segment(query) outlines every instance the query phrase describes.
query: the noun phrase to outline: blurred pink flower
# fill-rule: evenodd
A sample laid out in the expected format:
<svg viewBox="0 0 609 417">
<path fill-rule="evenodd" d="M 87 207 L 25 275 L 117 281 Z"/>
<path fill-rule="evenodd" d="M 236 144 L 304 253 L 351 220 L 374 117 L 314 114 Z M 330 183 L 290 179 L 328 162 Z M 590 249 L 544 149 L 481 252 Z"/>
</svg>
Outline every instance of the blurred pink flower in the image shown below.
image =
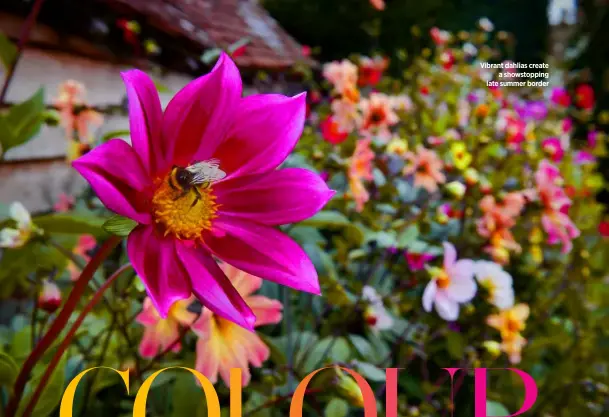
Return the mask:
<svg viewBox="0 0 609 417">
<path fill-rule="evenodd" d="M 87 234 L 88 235 L 81 235 L 76 245 L 73 250 L 73 254 L 78 258 L 83 259 L 87 264 L 90 260 L 91 256 L 87 253 L 92 250 L 96 247 L 97 243 L 95 237 Z M 81 272 L 80 268 L 73 262 L 71 260 L 68 264 L 67 268 L 70 274 L 71 280 L 76 281 L 79 277 Z"/>
<path fill-rule="evenodd" d="M 414 182 L 415 186 L 424 188 L 431 193 L 437 191 L 439 183 L 443 183 L 447 180 L 442 172 L 443 162 L 434 151 L 430 150 L 418 145 L 415 153 L 409 151 L 406 155 L 406 159 L 409 163 L 404 169 L 404 175 L 414 175 Z"/>
<path fill-rule="evenodd" d="M 592 154 L 590 152 L 584 151 L 577 151 L 574 156 L 574 163 L 578 165 L 583 165 L 593 163 L 597 162 L 596 161 L 596 157 Z"/>
<path fill-rule="evenodd" d="M 385 4 L 384 0 L 369 0 L 371 5 L 378 10 L 382 11 L 383 10 L 385 9 Z"/>
<path fill-rule="evenodd" d="M 374 152 L 370 149 L 371 139 L 362 139 L 357 142 L 356 147 L 350 161 L 349 172 L 348 174 L 351 194 L 356 203 L 356 211 L 361 212 L 365 204 L 369 200 L 369 195 L 363 183 L 363 180 L 373 180 L 372 169 L 372 161 L 374 160 L 375 156 Z"/>
<path fill-rule="evenodd" d="M 344 98 L 332 100 L 331 108 L 333 113 L 333 119 L 336 123 L 338 128 L 342 131 L 349 133 L 355 130 L 360 123 L 361 119 L 361 116 L 358 110 L 358 104 Z"/>
<path fill-rule="evenodd" d="M 217 382 L 218 373 L 228 387 L 230 371 L 233 368 L 242 368 L 242 382 L 245 387 L 250 381 L 249 365 L 259 367 L 269 358 L 270 350 L 256 333 L 244 329 L 206 309 L 192 327 L 199 338 L 196 349 L 197 355 L 195 368 L 209 379 L 213 383 Z M 252 309 L 256 317 L 255 327 L 281 322 L 283 305 L 278 301 L 259 295 L 251 295 L 262 286 L 262 279 L 246 273 L 224 263 L 220 266 L 232 284 Z"/>
<path fill-rule="evenodd" d="M 362 99 L 359 104 L 362 114 L 361 129 L 365 132 L 373 133 L 385 139 L 389 139 L 391 135 L 389 128 L 399 122 L 399 118 L 393 110 L 392 103 L 389 96 L 381 93 L 371 93 L 368 99 Z"/>
<path fill-rule="evenodd" d="M 474 261 L 467 259 L 462 259 L 457 261 L 457 255 L 456 250 L 452 244 L 448 242 L 444 242 L 444 259 L 443 268 L 434 268 L 437 270 L 432 272 L 432 279 L 425 289 L 423 296 L 423 306 L 426 312 L 430 312 L 434 304 L 437 311 L 441 318 L 448 321 L 456 321 L 459 315 L 459 304 L 466 303 L 473 299 L 477 291 L 477 287 L 474 277 Z"/>
<path fill-rule="evenodd" d="M 320 125 L 322 136 L 327 142 L 334 144 L 339 144 L 343 142 L 348 137 L 348 133 L 341 130 L 338 124 L 332 116 L 327 116 L 321 123 Z"/>
<path fill-rule="evenodd" d="M 406 252 L 405 255 L 409 269 L 412 271 L 418 271 L 424 269 L 427 263 L 435 258 L 435 255 L 427 253 L 422 253 Z"/>
<path fill-rule="evenodd" d="M 250 273 L 299 290 L 319 294 L 320 290 L 317 274 L 308 256 L 296 242 L 275 228 L 279 225 L 298 222 L 314 215 L 327 203 L 334 193 L 317 174 L 302 168 L 276 169 L 292 151 L 303 130 L 306 102 L 304 93 L 292 98 L 276 94 L 242 97 L 242 83 L 238 68 L 224 52 L 210 73 L 193 81 L 176 94 L 163 113 L 155 85 L 147 75 L 137 69 L 123 73 L 128 93 L 132 147 L 120 139 L 111 140 L 94 149 L 73 163 L 109 210 L 136 221 L 138 225 L 128 236 L 127 253 L 150 298 L 162 317 L 166 317 L 172 304 L 194 295 L 214 313 L 251 330 L 255 320 L 253 313 L 216 263 L 214 256 Z"/>
<path fill-rule="evenodd" d="M 547 153 L 554 162 L 560 162 L 564 155 L 564 150 L 561 143 L 560 139 L 554 137 L 552 138 L 548 138 L 542 141 L 542 146 L 543 150 Z"/>
<path fill-rule="evenodd" d="M 357 101 L 355 98 L 355 91 L 357 91 L 358 71 L 358 67 L 350 61 L 346 59 L 339 61 L 335 61 L 325 64 L 323 68 L 323 75 L 333 86 L 336 92 L 344 96 L 352 101 Z"/>
<path fill-rule="evenodd" d="M 576 226 L 568 216 L 568 210 L 571 205 L 571 201 L 562 187 L 563 180 L 560 172 L 558 168 L 545 160 L 541 160 L 535 175 L 538 197 L 544 209 L 541 221 L 544 229 L 548 235 L 548 244 L 562 243 L 562 253 L 565 254 L 571 251 L 572 247 L 572 240 L 579 236 L 580 232 Z"/>
<path fill-rule="evenodd" d="M 79 82 L 72 80 L 68 80 L 59 85 L 59 94 L 54 104 L 58 108 L 62 125 L 65 130 L 67 140 L 77 139 L 86 142 L 90 142 L 92 138 L 89 133 L 89 126 L 100 126 L 103 122 L 103 116 L 95 110 L 87 108 L 84 99 L 86 92 L 84 86 Z M 77 138 L 73 137 L 76 132 Z"/>
<path fill-rule="evenodd" d="M 580 231 L 566 213 L 554 210 L 547 210 L 542 216 L 542 225 L 548 236 L 548 243 L 551 244 L 562 243 L 562 248 L 561 252 L 564 254 L 568 253 L 573 249 L 572 240 L 580 236 Z"/>
<path fill-rule="evenodd" d="M 66 212 L 70 210 L 74 204 L 76 199 L 72 196 L 68 195 L 65 193 L 61 193 L 58 198 L 58 199 L 53 208 L 57 212 Z"/>
<path fill-rule="evenodd" d="M 450 40 L 450 33 L 446 31 L 440 29 L 436 27 L 434 27 L 430 30 L 430 34 L 434 43 L 437 45 L 443 45 Z"/>
<path fill-rule="evenodd" d="M 566 89 L 561 87 L 556 87 L 552 90 L 550 100 L 554 103 L 563 107 L 567 107 L 569 106 L 571 102 L 570 97 Z"/>
<path fill-rule="evenodd" d="M 143 305 L 143 310 L 137 315 L 136 320 L 139 324 L 145 326 L 143 337 L 140 343 L 139 350 L 140 355 L 145 358 L 153 358 L 158 354 L 164 352 L 169 349 L 174 352 L 179 352 L 181 349 L 181 344 L 179 339 L 180 333 L 180 326 L 190 327 L 197 318 L 197 314 L 188 311 L 188 306 L 192 303 L 193 297 L 175 302 L 169 309 L 166 318 L 161 317 L 150 298 L 145 298 Z"/>
</svg>

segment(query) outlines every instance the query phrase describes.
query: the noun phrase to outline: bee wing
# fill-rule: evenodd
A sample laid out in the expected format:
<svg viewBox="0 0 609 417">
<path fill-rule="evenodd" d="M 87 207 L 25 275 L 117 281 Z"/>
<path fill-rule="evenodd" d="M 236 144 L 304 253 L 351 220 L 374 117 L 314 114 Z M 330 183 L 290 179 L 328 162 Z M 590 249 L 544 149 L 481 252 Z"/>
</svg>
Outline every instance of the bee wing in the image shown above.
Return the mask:
<svg viewBox="0 0 609 417">
<path fill-rule="evenodd" d="M 193 174 L 193 179 L 191 180 L 191 184 L 200 184 L 206 182 L 212 182 L 217 181 L 223 179 L 227 174 L 219 168 L 219 161 L 216 159 L 201 161 L 187 167 L 186 169 Z"/>
</svg>

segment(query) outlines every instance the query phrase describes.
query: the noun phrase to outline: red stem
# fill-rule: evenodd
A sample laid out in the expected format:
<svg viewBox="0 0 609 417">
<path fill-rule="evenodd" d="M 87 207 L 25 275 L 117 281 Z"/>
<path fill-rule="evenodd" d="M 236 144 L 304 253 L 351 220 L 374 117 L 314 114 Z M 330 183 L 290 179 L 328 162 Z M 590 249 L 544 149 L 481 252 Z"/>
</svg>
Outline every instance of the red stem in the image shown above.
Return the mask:
<svg viewBox="0 0 609 417">
<path fill-rule="evenodd" d="M 87 315 L 102 297 L 104 292 L 108 289 L 119 275 L 132 266 L 128 264 L 121 267 L 109 277 L 103 285 L 98 289 L 89 302 L 81 312 L 77 319 L 73 324 L 64 339 L 59 346 L 55 354 L 46 369 L 31 399 L 21 417 L 29 417 L 48 382 L 53 372 L 57 366 L 63 354 L 69 346 L 75 334 Z"/>
<path fill-rule="evenodd" d="M 14 75 L 16 67 L 20 59 L 32 29 L 36 21 L 44 0 L 36 0 L 26 20 L 23 25 L 17 45 L 17 52 L 14 60 L 9 67 L 7 71 L 5 80 L 0 93 L 0 104 L 3 104 L 10 84 Z"/>
<path fill-rule="evenodd" d="M 38 361 L 44 354 L 63 330 L 87 288 L 90 280 L 103 261 L 121 241 L 121 238 L 117 236 L 112 236 L 101 246 L 99 250 L 83 270 L 79 278 L 76 282 L 62 309 L 45 334 L 25 361 L 16 380 L 12 396 L 6 408 L 5 417 L 14 417 L 19 403 L 32 370 Z"/>
</svg>

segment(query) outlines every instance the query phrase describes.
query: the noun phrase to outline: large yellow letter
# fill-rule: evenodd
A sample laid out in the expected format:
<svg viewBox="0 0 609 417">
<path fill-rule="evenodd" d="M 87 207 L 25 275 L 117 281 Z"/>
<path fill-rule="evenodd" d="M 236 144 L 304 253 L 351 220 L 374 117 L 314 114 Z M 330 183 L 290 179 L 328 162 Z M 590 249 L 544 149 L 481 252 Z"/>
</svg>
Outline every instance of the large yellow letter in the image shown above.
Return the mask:
<svg viewBox="0 0 609 417">
<path fill-rule="evenodd" d="M 61 402 L 60 409 L 60 417 L 72 417 L 73 413 L 73 403 L 77 387 L 81 379 L 90 371 L 96 369 L 108 369 L 112 370 L 120 375 L 127 389 L 127 393 L 129 393 L 129 370 L 122 371 L 109 367 L 100 366 L 88 369 L 80 373 L 71 381 L 63 395 Z"/>
<path fill-rule="evenodd" d="M 220 408 L 219 399 L 213 385 L 206 377 L 196 370 L 184 367 L 176 366 L 162 369 L 149 376 L 143 383 L 136 396 L 133 409 L 133 417 L 145 417 L 146 413 L 146 402 L 148 393 L 155 378 L 161 373 L 169 369 L 185 369 L 192 373 L 197 379 L 203 388 L 207 401 L 208 413 L 208 417 L 220 417 Z"/>
<path fill-rule="evenodd" d="M 342 370 L 348 373 L 354 378 L 362 393 L 363 397 L 364 413 L 365 417 L 377 417 L 377 410 L 375 396 L 370 386 L 364 378 L 356 372 L 348 368 L 338 367 Z M 302 413 L 304 397 L 308 384 L 316 374 L 326 369 L 332 369 L 335 367 L 325 367 L 314 371 L 307 375 L 301 382 L 295 390 L 290 408 L 290 417 L 302 417 Z"/>
</svg>

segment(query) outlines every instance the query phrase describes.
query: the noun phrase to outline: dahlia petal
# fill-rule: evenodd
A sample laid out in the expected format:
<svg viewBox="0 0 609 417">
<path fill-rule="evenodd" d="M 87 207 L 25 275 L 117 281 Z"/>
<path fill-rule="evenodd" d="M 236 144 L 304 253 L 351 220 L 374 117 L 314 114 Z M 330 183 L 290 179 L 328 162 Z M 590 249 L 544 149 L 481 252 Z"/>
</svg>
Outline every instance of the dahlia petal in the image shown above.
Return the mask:
<svg viewBox="0 0 609 417">
<path fill-rule="evenodd" d="M 189 298 L 192 290 L 188 277 L 177 256 L 174 240 L 157 236 L 152 226 L 139 226 L 130 233 L 127 243 L 127 252 L 136 273 L 142 280 L 149 296 L 162 318 L 166 318 L 171 306 L 177 301 Z"/>
<path fill-rule="evenodd" d="M 261 278 L 251 275 L 232 266 L 224 262 L 219 265 L 223 271 L 230 280 L 232 284 L 242 297 L 246 297 L 258 290 L 261 286 L 263 281 Z"/>
<path fill-rule="evenodd" d="M 302 291 L 319 294 L 320 290 L 317 273 L 310 259 L 301 247 L 286 235 L 270 227 L 239 219 L 222 216 L 214 220 L 214 226 L 226 233 L 220 237 L 212 234 L 206 235 L 204 239 L 210 249 L 216 256 L 237 268 L 256 276 Z"/>
<path fill-rule="evenodd" d="M 454 246 L 449 242 L 445 242 L 443 243 L 444 251 L 444 268 L 448 270 L 449 269 L 450 269 L 455 262 L 457 257 L 456 250 Z"/>
<path fill-rule="evenodd" d="M 161 140 L 163 114 L 159 97 L 153 81 L 144 72 L 137 70 L 131 70 L 121 73 L 127 92 L 129 110 L 130 132 L 132 145 L 148 173 L 152 175 L 169 167 L 168 152 L 168 145 Z"/>
<path fill-rule="evenodd" d="M 31 218 L 30 214 L 21 202 L 15 202 L 10 205 L 9 210 L 10 217 L 16 221 L 19 228 L 26 228 L 30 226 L 31 222 Z"/>
<path fill-rule="evenodd" d="M 178 165 L 185 166 L 195 161 L 209 159 L 220 144 L 225 138 L 242 94 L 242 84 L 239 72 L 232 60 L 223 52 L 210 73 L 191 82 L 175 95 L 165 110 L 163 125 L 163 135 L 165 142 L 174 144 L 174 149 L 168 149 L 168 157 Z"/>
<path fill-rule="evenodd" d="M 453 300 L 462 303 L 469 302 L 475 295 L 477 290 L 477 286 L 473 278 L 470 277 L 469 279 L 451 279 L 450 284 L 445 291 L 447 296 Z"/>
<path fill-rule="evenodd" d="M 158 353 L 159 343 L 156 336 L 156 333 L 153 328 L 144 330 L 144 334 L 139 346 L 139 351 L 140 355 L 144 358 L 153 358 Z"/>
<path fill-rule="evenodd" d="M 218 379 L 218 375 L 220 364 L 220 355 L 217 348 L 217 343 L 214 339 L 208 338 L 210 339 L 198 339 L 196 347 L 196 356 L 195 369 L 208 378 L 211 383 L 215 384 Z"/>
<path fill-rule="evenodd" d="M 142 310 L 136 317 L 136 322 L 145 326 L 153 326 L 158 322 L 160 318 L 156 310 L 152 304 L 151 299 L 147 297 L 144 301 Z"/>
<path fill-rule="evenodd" d="M 313 216 L 328 202 L 335 192 L 329 189 L 325 181 L 317 174 L 308 170 L 299 168 L 287 168 L 263 174 L 239 177 L 219 183 L 214 189 L 217 194 L 222 213 L 230 216 L 234 216 L 266 225 L 279 225 L 298 222 Z"/>
<path fill-rule="evenodd" d="M 455 301 L 451 299 L 443 292 L 438 292 L 435 299 L 435 304 L 436 310 L 440 316 L 442 318 L 447 321 L 454 321 L 458 319 L 459 313 L 459 304 Z"/>
<path fill-rule="evenodd" d="M 226 140 L 216 151 L 213 156 L 221 161 L 222 169 L 235 176 L 267 172 L 276 168 L 285 160 L 296 144 L 302 133 L 304 125 L 306 110 L 306 94 L 302 93 L 294 97 L 288 97 L 276 94 L 262 95 L 252 95 L 241 100 Z"/>
<path fill-rule="evenodd" d="M 249 333 L 243 337 L 246 339 L 246 351 L 248 360 L 252 366 L 257 367 L 261 367 L 263 363 L 269 358 L 270 354 L 270 350 L 260 337 L 255 333 Z"/>
<path fill-rule="evenodd" d="M 437 285 L 435 279 L 429 282 L 424 291 L 422 299 L 424 310 L 429 313 L 432 309 L 433 303 L 437 292 Z"/>
<path fill-rule="evenodd" d="M 216 314 L 247 329 L 252 330 L 255 322 L 254 314 L 215 261 L 204 249 L 178 245 L 178 253 L 183 264 L 191 279 L 193 293 L 199 298 L 204 305 Z"/>
<path fill-rule="evenodd" d="M 148 176 L 133 148 L 121 139 L 113 139 L 96 148 L 74 161 L 72 165 L 89 183 L 94 191 L 103 203 L 109 210 L 143 224 L 150 224 L 151 216 L 145 205 L 145 199 L 149 184 Z"/>
<path fill-rule="evenodd" d="M 280 322 L 282 318 L 282 312 L 283 306 L 280 301 L 271 299 L 261 295 L 255 295 L 247 298 L 246 302 L 250 306 L 256 317 L 255 327 L 270 324 L 275 324 Z"/>
</svg>

